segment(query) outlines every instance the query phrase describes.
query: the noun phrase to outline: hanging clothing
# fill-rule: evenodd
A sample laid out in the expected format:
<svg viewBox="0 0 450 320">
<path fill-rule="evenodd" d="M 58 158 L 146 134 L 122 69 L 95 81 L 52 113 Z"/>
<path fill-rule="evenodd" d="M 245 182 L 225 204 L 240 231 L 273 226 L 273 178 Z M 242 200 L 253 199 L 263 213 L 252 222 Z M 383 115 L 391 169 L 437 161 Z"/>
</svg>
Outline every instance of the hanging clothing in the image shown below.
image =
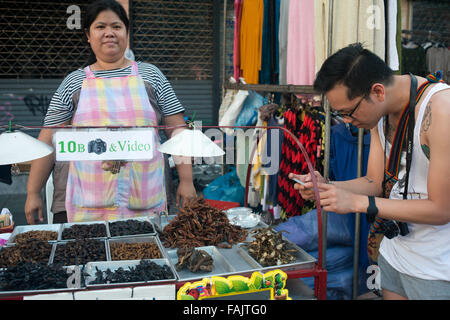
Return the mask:
<svg viewBox="0 0 450 320">
<path fill-rule="evenodd" d="M 290 0 L 289 13 L 288 35 L 287 52 L 287 83 L 294 85 L 312 85 L 315 77 L 315 62 L 314 39 L 314 0 Z"/>
<path fill-rule="evenodd" d="M 358 4 L 358 29 L 356 42 L 361 42 L 365 48 L 373 52 L 385 62 L 386 36 L 386 22 L 384 0 L 360 0 Z M 392 44 L 395 49 L 395 36 Z M 391 18 L 396 21 L 396 14 Z"/>
<path fill-rule="evenodd" d="M 233 60 L 234 74 L 234 78 L 238 81 L 239 81 L 240 73 L 240 40 L 241 26 L 241 22 L 242 10 L 243 0 L 235 0 L 235 17 L 234 40 L 234 49 Z"/>
<path fill-rule="evenodd" d="M 243 2 L 241 23 L 240 44 L 240 67 L 242 72 L 241 75 L 247 84 L 259 84 L 259 72 L 261 68 L 262 32 L 263 27 L 264 5 L 264 0 L 247 0 Z"/>
<path fill-rule="evenodd" d="M 266 149 L 264 154 L 268 159 L 263 159 L 263 163 L 262 167 L 264 171 L 268 174 L 269 178 L 268 183 L 268 188 L 267 201 L 274 206 L 276 206 L 278 201 L 277 199 L 278 191 L 278 177 L 280 164 L 281 160 L 283 139 L 284 137 L 283 131 L 280 129 L 272 129 L 268 131 L 266 145 Z M 283 122 L 273 116 L 268 120 L 268 126 L 270 127 L 283 126 Z M 278 168 L 275 173 L 274 167 Z M 275 138 L 275 141 L 271 140 Z"/>
<path fill-rule="evenodd" d="M 67 185 L 65 206 L 66 206 L 68 222 L 110 220 L 148 215 L 167 210 L 164 180 L 164 162 L 162 154 L 157 150 L 159 139 L 155 130 L 153 159 L 146 161 L 131 161 L 126 163 L 117 174 L 102 170 L 102 161 L 78 161 L 70 163 Z M 73 119 L 73 126 L 146 126 L 157 125 L 157 119 L 155 111 L 149 100 L 143 80 L 139 75 L 137 64 L 133 61 L 130 75 L 116 78 L 96 78 L 89 66 L 84 69 L 86 76 L 82 85 L 78 106 Z"/>
<path fill-rule="evenodd" d="M 347 128 L 345 123 L 341 123 L 331 127 L 330 146 L 330 180 L 339 181 L 351 180 L 357 177 L 357 170 L 358 140 L 358 136 L 353 136 L 349 129 Z M 363 144 L 362 175 L 364 175 L 367 169 L 368 155 L 370 144 L 370 134 L 364 134 Z"/>
<path fill-rule="evenodd" d="M 290 0 L 283 0 L 280 4 L 280 13 L 278 37 L 279 41 L 279 85 L 286 85 L 287 83 L 286 73 L 287 71 L 286 67 L 287 61 L 288 27 L 289 19 L 289 6 Z"/>
<path fill-rule="evenodd" d="M 388 10 L 388 17 L 387 21 L 388 29 L 388 40 L 389 42 L 388 47 L 389 49 L 387 55 L 387 59 L 389 67 L 394 71 L 398 71 L 400 68 L 398 49 L 397 45 L 398 35 L 398 29 L 397 25 L 398 21 L 397 17 L 401 12 L 398 7 L 398 0 L 387 0 Z"/>
<path fill-rule="evenodd" d="M 385 33 L 386 29 L 385 25 L 384 0 L 346 0 L 344 1 L 334 1 L 333 10 L 333 16 L 331 52 L 332 54 L 352 43 L 361 42 L 365 48 L 373 52 L 385 61 Z M 314 34 L 315 40 L 314 39 L 316 57 L 315 61 L 316 65 L 316 73 L 328 56 L 328 49 L 329 43 L 328 38 L 329 32 L 330 4 L 330 0 L 315 0 L 314 17 L 314 22 L 315 30 Z"/>
<path fill-rule="evenodd" d="M 219 126 L 234 126 L 237 118 L 240 113 L 245 101 L 249 94 L 249 92 L 245 90 L 238 90 L 236 94 L 230 93 L 229 99 L 231 99 L 231 103 L 230 103 L 229 107 L 223 106 L 223 114 L 219 122 Z M 233 135 L 234 131 L 232 128 L 221 128 L 227 135 Z M 228 103 L 228 99 L 227 101 L 226 103 Z"/>
<path fill-rule="evenodd" d="M 259 79 L 259 84 L 278 84 L 278 75 L 279 71 L 278 64 L 278 30 L 279 18 L 280 0 L 264 0 L 264 9 L 263 28 L 262 41 L 261 64 L 261 69 Z"/>
<path fill-rule="evenodd" d="M 282 148 L 282 152 L 278 182 L 279 187 L 278 198 L 278 203 L 282 208 L 281 218 L 285 219 L 294 216 L 303 214 L 309 211 L 315 207 L 315 201 L 306 201 L 301 197 L 299 191 L 295 190 L 293 181 L 288 178 L 288 173 L 305 174 L 309 172 L 308 166 L 304 156 L 297 144 L 290 134 L 284 132 L 284 138 Z M 290 108 L 283 114 L 285 127 L 297 137 L 304 147 L 313 167 L 316 170 L 321 171 L 318 165 L 322 162 L 317 157 L 317 150 L 322 133 L 322 127 L 317 123 L 319 113 L 315 112 L 308 112 Z"/>
<path fill-rule="evenodd" d="M 263 163 L 264 154 L 263 154 L 267 139 L 269 134 L 268 130 L 263 129 L 259 130 L 258 128 L 257 132 L 261 132 L 261 134 L 257 134 L 259 137 L 259 142 L 258 142 L 252 162 L 251 179 L 254 181 L 253 186 L 256 190 L 261 190 L 263 183 L 264 176 L 266 175 L 262 167 Z M 259 124 L 262 126 L 267 126 L 267 122 L 265 121 Z"/>
<path fill-rule="evenodd" d="M 219 123 L 220 123 L 225 114 L 230 107 L 234 99 L 238 92 L 238 90 L 228 89 L 227 89 L 225 93 L 224 97 L 220 106 L 218 115 Z"/>
<path fill-rule="evenodd" d="M 331 127 L 330 144 L 330 180 L 337 181 L 344 181 L 357 178 L 358 140 L 358 136 L 352 134 L 350 130 L 344 122 Z M 360 219 L 360 226 L 359 266 L 365 271 L 369 264 L 369 260 L 367 250 L 367 240 L 370 226 L 366 219 Z M 363 139 L 363 150 L 361 162 L 361 175 L 364 176 L 366 175 L 370 146 L 370 133 L 365 133 Z M 349 215 L 349 225 L 354 226 L 355 215 Z"/>
</svg>

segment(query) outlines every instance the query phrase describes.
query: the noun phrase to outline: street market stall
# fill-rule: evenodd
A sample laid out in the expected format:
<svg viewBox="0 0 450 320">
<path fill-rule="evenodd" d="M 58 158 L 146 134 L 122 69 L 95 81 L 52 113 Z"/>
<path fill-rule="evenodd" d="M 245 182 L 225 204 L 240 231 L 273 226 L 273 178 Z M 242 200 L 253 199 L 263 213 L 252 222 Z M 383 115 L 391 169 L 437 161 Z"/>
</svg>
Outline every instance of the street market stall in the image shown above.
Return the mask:
<svg viewBox="0 0 450 320">
<path fill-rule="evenodd" d="M 266 273 L 271 270 L 282 270 L 291 278 L 314 268 L 317 260 L 283 237 L 281 233 L 275 232 L 256 217 L 250 228 L 241 227 L 234 210 L 221 210 L 209 205 L 221 202 L 199 199 L 189 208 L 176 215 L 166 215 L 90 223 L 86 222 L 61 224 L 20 226 L 15 228 L 6 245 L 0 249 L 0 297 L 4 299 L 23 298 L 42 295 L 68 293 L 76 298 L 80 293 L 95 292 L 101 300 L 100 290 L 105 294 L 110 294 L 110 289 L 122 289 L 126 290 L 152 286 L 172 285 L 174 290 L 180 288 L 186 283 L 210 277 L 226 277 L 234 275 L 250 275 L 254 272 Z M 216 232 L 216 239 L 208 238 L 208 232 Z M 186 218 L 196 216 L 186 228 Z M 263 247 L 270 248 L 269 243 L 273 243 L 272 252 L 264 251 Z M 186 241 L 196 241 L 194 248 Z M 212 223 L 208 225 L 204 219 L 212 219 Z M 76 234 L 78 239 L 70 239 Z M 224 234 L 217 233 L 220 229 Z M 206 228 L 206 233 L 200 230 Z"/>
</svg>

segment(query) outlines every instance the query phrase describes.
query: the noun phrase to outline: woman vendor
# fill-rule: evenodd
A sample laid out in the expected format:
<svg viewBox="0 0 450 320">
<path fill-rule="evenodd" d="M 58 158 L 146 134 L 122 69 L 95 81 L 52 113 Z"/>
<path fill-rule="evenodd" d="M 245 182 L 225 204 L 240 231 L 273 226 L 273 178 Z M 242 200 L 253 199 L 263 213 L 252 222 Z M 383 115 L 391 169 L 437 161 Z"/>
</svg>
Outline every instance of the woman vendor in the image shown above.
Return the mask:
<svg viewBox="0 0 450 320">
<path fill-rule="evenodd" d="M 84 23 L 86 35 L 92 51 L 92 57 L 85 69 L 79 69 L 69 74 L 63 81 L 52 98 L 49 108 L 44 121 L 44 126 L 64 125 L 83 126 L 147 126 L 158 125 L 162 115 L 165 126 L 171 127 L 184 124 L 184 109 L 177 98 L 169 82 L 157 67 L 149 63 L 130 61 L 125 56 L 128 42 L 129 22 L 124 8 L 115 0 L 101 0 L 89 5 Z M 55 154 L 33 161 L 28 180 L 25 212 L 28 224 L 34 224 L 37 212 L 40 221 L 43 222 L 43 200 L 39 195 L 54 167 L 55 196 L 62 194 L 64 200 L 54 203 L 51 211 L 55 212 L 54 223 L 69 222 L 109 220 L 145 216 L 167 210 L 164 171 L 164 156 L 154 147 L 153 159 L 146 161 L 82 161 L 70 162 L 67 175 L 64 174 L 64 163 L 55 162 Z M 192 175 L 192 166 L 190 161 L 176 161 L 180 182 L 177 190 L 176 199 L 178 206 L 180 199 L 185 201 L 196 196 Z M 53 129 L 45 128 L 39 133 L 39 140 L 52 145 Z M 169 138 L 184 128 L 164 131 Z M 65 183 L 67 177 L 67 186 L 64 197 L 64 190 L 59 190 L 58 184 Z M 159 143 L 158 133 L 155 129 L 155 144 Z"/>
</svg>

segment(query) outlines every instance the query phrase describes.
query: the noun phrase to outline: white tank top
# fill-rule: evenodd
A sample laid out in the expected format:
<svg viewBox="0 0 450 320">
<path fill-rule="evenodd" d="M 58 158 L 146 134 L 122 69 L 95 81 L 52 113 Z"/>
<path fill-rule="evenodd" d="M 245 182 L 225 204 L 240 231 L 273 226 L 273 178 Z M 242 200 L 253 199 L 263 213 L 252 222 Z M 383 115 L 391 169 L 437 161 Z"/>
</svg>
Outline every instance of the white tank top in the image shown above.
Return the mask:
<svg viewBox="0 0 450 320">
<path fill-rule="evenodd" d="M 384 237 L 381 243 L 379 251 L 388 262 L 399 272 L 418 278 L 428 280 L 443 280 L 450 281 L 450 223 L 443 225 L 430 225 L 424 224 L 408 223 L 409 230 L 409 234 L 405 236 L 400 235 L 392 239 Z M 444 83 L 438 83 L 432 87 L 422 103 L 417 118 L 414 131 L 414 145 L 410 173 L 408 191 L 408 199 L 428 199 L 427 185 L 429 162 L 421 147 L 420 140 L 420 131 L 425 109 L 432 95 L 439 91 L 450 88 L 450 86 Z M 400 166 L 399 181 L 394 185 L 390 194 L 390 199 L 403 199 L 404 183 L 406 171 L 406 152 L 403 151 Z M 378 130 L 381 143 L 384 150 L 385 139 L 383 129 L 383 117 L 378 124 Z M 386 154 L 389 154 L 392 145 L 388 142 L 387 147 Z"/>
</svg>

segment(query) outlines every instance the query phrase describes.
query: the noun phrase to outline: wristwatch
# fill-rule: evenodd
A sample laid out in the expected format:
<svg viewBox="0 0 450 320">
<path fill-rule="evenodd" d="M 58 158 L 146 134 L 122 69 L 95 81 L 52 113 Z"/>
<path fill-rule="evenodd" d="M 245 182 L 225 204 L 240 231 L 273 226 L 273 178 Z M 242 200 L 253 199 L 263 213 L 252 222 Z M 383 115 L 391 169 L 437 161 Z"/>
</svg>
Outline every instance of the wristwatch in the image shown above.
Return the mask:
<svg viewBox="0 0 450 320">
<path fill-rule="evenodd" d="M 376 206 L 375 201 L 375 197 L 373 196 L 368 196 L 369 201 L 369 205 L 367 209 L 366 218 L 369 223 L 373 223 L 375 220 L 375 218 L 378 213 L 378 209 Z"/>
</svg>

